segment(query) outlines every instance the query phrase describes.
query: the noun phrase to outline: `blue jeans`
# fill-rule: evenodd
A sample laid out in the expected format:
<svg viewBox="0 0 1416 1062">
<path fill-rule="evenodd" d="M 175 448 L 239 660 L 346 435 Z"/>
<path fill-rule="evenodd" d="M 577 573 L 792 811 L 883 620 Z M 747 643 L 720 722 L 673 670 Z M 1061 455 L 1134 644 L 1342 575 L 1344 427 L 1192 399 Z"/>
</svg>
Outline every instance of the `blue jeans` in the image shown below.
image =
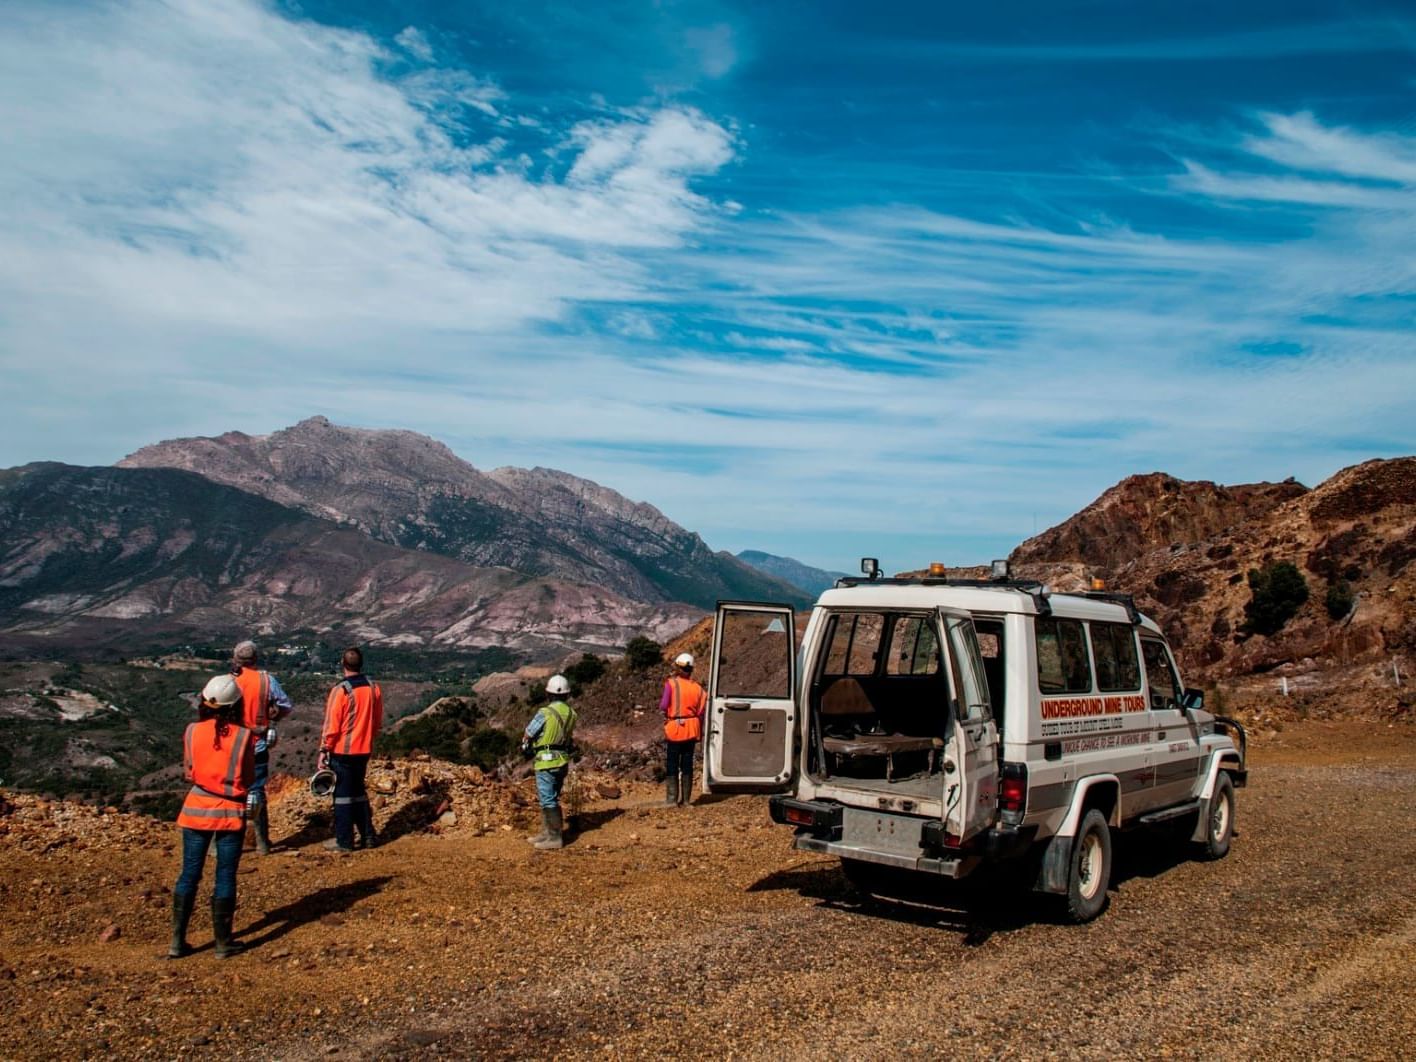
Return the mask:
<svg viewBox="0 0 1416 1062">
<path fill-rule="evenodd" d="M 568 764 L 557 768 L 536 770 L 535 774 L 539 806 L 544 809 L 554 809 L 559 807 L 559 797 L 568 772 Z"/>
<path fill-rule="evenodd" d="M 335 840 L 344 848 L 354 848 L 354 833 L 357 826 L 361 840 L 367 843 L 373 840 L 372 816 L 365 785 L 365 778 L 370 755 L 349 755 L 331 754 L 330 765 L 336 777 L 334 796 L 334 816 Z"/>
<path fill-rule="evenodd" d="M 236 876 L 241 855 L 244 830 L 201 830 L 182 827 L 183 859 L 182 869 L 174 890 L 176 894 L 195 894 L 202 875 L 204 863 L 210 846 L 215 841 L 217 864 L 214 891 L 214 898 L 236 898 Z"/>
<path fill-rule="evenodd" d="M 249 792 L 254 793 L 259 792 L 263 793 L 269 776 L 270 752 L 264 740 L 258 740 L 255 745 L 255 770 L 254 779 L 249 788 Z"/>
</svg>

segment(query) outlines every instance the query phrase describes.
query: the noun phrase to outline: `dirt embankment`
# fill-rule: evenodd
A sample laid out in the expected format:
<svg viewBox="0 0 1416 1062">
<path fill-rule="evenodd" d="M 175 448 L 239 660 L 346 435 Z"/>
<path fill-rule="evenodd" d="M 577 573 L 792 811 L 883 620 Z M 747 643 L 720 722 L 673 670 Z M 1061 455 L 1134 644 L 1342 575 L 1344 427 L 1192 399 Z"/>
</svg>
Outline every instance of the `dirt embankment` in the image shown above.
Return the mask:
<svg viewBox="0 0 1416 1062">
<path fill-rule="evenodd" d="M 282 795 L 276 818 L 277 855 L 242 860 L 238 930 L 254 948 L 228 963 L 213 958 L 203 903 L 191 928 L 200 952 L 181 962 L 164 962 L 168 897 L 178 864 L 175 830 L 153 821 L 13 796 L 0 819 L 0 1057 L 509 1057 L 548 1053 L 576 1056 L 899 1057 L 1407 1057 L 1416 1033 L 1416 992 L 1408 971 L 1416 940 L 1416 898 L 1408 879 L 1416 858 L 1416 728 L 1408 723 L 1294 722 L 1254 745 L 1250 786 L 1239 793 L 1239 836 L 1225 861 L 1200 864 L 1155 838 L 1121 836 L 1109 911 L 1087 927 L 1059 925 L 1038 902 L 941 895 L 931 907 L 862 900 L 848 888 L 835 861 L 792 851 L 787 830 L 769 824 L 761 797 L 703 801 L 689 809 L 659 809 L 652 786 L 624 782 L 613 799 L 584 788 L 578 837 L 561 853 L 532 853 L 520 836 L 532 813 L 529 782 L 512 789 L 472 776 L 440 778 L 440 765 L 396 764 L 375 774 L 398 785 L 378 811 L 391 843 L 347 858 L 322 852 L 323 825 L 301 796 Z M 458 823 L 433 829 L 389 824 L 431 792 L 452 793 Z M 417 795 L 408 766 L 429 776 Z"/>
</svg>

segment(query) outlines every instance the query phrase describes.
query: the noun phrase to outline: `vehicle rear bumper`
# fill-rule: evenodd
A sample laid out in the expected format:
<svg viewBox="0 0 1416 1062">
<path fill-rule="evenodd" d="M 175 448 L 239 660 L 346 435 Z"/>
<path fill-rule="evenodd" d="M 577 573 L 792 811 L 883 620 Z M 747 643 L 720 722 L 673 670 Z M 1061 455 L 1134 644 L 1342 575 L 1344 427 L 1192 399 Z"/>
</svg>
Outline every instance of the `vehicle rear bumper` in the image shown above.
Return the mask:
<svg viewBox="0 0 1416 1062">
<path fill-rule="evenodd" d="M 976 863 L 978 859 L 972 857 L 952 858 L 937 858 L 925 855 L 913 856 L 820 839 L 805 833 L 799 833 L 794 839 L 793 845 L 796 849 L 915 871 L 951 878 L 963 877 Z"/>
</svg>

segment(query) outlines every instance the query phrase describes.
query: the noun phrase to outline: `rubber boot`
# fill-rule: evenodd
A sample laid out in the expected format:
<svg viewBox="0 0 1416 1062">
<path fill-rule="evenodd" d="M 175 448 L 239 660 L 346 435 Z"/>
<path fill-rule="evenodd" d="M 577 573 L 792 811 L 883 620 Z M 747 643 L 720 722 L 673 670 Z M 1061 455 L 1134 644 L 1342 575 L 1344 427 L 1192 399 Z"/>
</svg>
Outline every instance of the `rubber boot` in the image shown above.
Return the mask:
<svg viewBox="0 0 1416 1062">
<path fill-rule="evenodd" d="M 686 806 L 690 805 L 692 797 L 692 774 L 688 773 L 680 776 L 678 799 L 679 806 Z"/>
<path fill-rule="evenodd" d="M 563 848 L 563 819 L 561 810 L 557 808 L 543 810 L 543 814 L 545 818 L 547 831 L 547 838 L 534 843 L 533 847 L 539 850 L 555 850 Z"/>
<path fill-rule="evenodd" d="M 186 934 L 195 903 L 195 895 L 190 893 L 174 893 L 172 898 L 171 941 L 167 955 L 168 959 L 178 959 L 190 954 L 192 949 L 186 940 Z"/>
<path fill-rule="evenodd" d="M 263 798 L 257 806 L 253 820 L 253 826 L 256 852 L 261 855 L 270 855 L 268 811 L 266 802 Z"/>
<path fill-rule="evenodd" d="M 679 779 L 677 775 L 671 774 L 666 777 L 666 787 L 665 792 L 664 807 L 671 807 L 676 806 L 679 802 Z"/>
<path fill-rule="evenodd" d="M 538 834 L 528 837 L 527 841 L 534 846 L 539 847 L 541 843 L 549 839 L 549 817 L 550 813 L 549 809 L 541 808 L 542 822 L 542 826 L 541 830 Z"/>
<path fill-rule="evenodd" d="M 212 920 L 216 944 L 215 953 L 218 958 L 225 959 L 241 953 L 245 949 L 244 945 L 232 939 L 232 930 L 236 901 L 234 897 L 217 898 L 213 897 L 211 904 Z"/>
</svg>

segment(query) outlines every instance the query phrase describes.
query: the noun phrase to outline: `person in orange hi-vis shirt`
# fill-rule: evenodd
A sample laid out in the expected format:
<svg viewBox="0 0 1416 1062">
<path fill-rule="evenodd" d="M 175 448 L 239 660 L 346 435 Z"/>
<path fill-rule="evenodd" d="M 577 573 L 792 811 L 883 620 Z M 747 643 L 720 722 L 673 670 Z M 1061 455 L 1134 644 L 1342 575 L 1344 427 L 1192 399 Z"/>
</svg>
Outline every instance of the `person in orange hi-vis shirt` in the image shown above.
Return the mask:
<svg viewBox="0 0 1416 1062">
<path fill-rule="evenodd" d="M 243 949 L 233 940 L 232 927 L 236 902 L 236 880 L 245 826 L 246 796 L 255 776 L 255 733 L 242 726 L 242 691 L 231 675 L 218 675 L 205 684 L 198 708 L 198 721 L 188 726 L 184 735 L 185 779 L 193 784 L 176 819 L 182 833 L 182 869 L 173 891 L 171 958 L 180 958 L 192 952 L 185 937 L 207 853 L 214 842 L 217 855 L 216 877 L 211 907 L 217 957 L 227 958 Z"/>
<path fill-rule="evenodd" d="M 355 851 L 355 832 L 357 827 L 360 847 L 371 848 L 377 843 L 364 778 L 374 742 L 381 728 L 383 713 L 382 695 L 379 686 L 363 674 L 363 654 L 359 648 L 351 647 L 342 654 L 343 680 L 333 687 L 327 697 L 318 766 L 330 768 L 335 773 L 334 806 L 334 837 L 324 845 L 326 849 L 342 852 Z"/>
<path fill-rule="evenodd" d="M 674 659 L 674 674 L 666 681 L 661 698 L 660 708 L 664 715 L 667 756 L 665 806 L 689 805 L 692 793 L 692 772 L 695 747 L 702 734 L 702 726 L 706 705 L 706 696 L 702 687 L 691 678 L 694 662 L 692 655 L 684 651 Z"/>
<path fill-rule="evenodd" d="M 269 774 L 270 750 L 275 747 L 277 735 L 275 724 L 289 715 L 293 709 L 293 704 L 274 674 L 260 668 L 260 654 L 254 642 L 245 639 L 233 649 L 231 672 L 241 690 L 243 710 L 242 724 L 256 734 L 256 776 L 247 797 L 248 820 L 251 824 L 257 853 L 263 856 L 270 853 L 268 808 L 266 798 L 266 786 Z"/>
</svg>

